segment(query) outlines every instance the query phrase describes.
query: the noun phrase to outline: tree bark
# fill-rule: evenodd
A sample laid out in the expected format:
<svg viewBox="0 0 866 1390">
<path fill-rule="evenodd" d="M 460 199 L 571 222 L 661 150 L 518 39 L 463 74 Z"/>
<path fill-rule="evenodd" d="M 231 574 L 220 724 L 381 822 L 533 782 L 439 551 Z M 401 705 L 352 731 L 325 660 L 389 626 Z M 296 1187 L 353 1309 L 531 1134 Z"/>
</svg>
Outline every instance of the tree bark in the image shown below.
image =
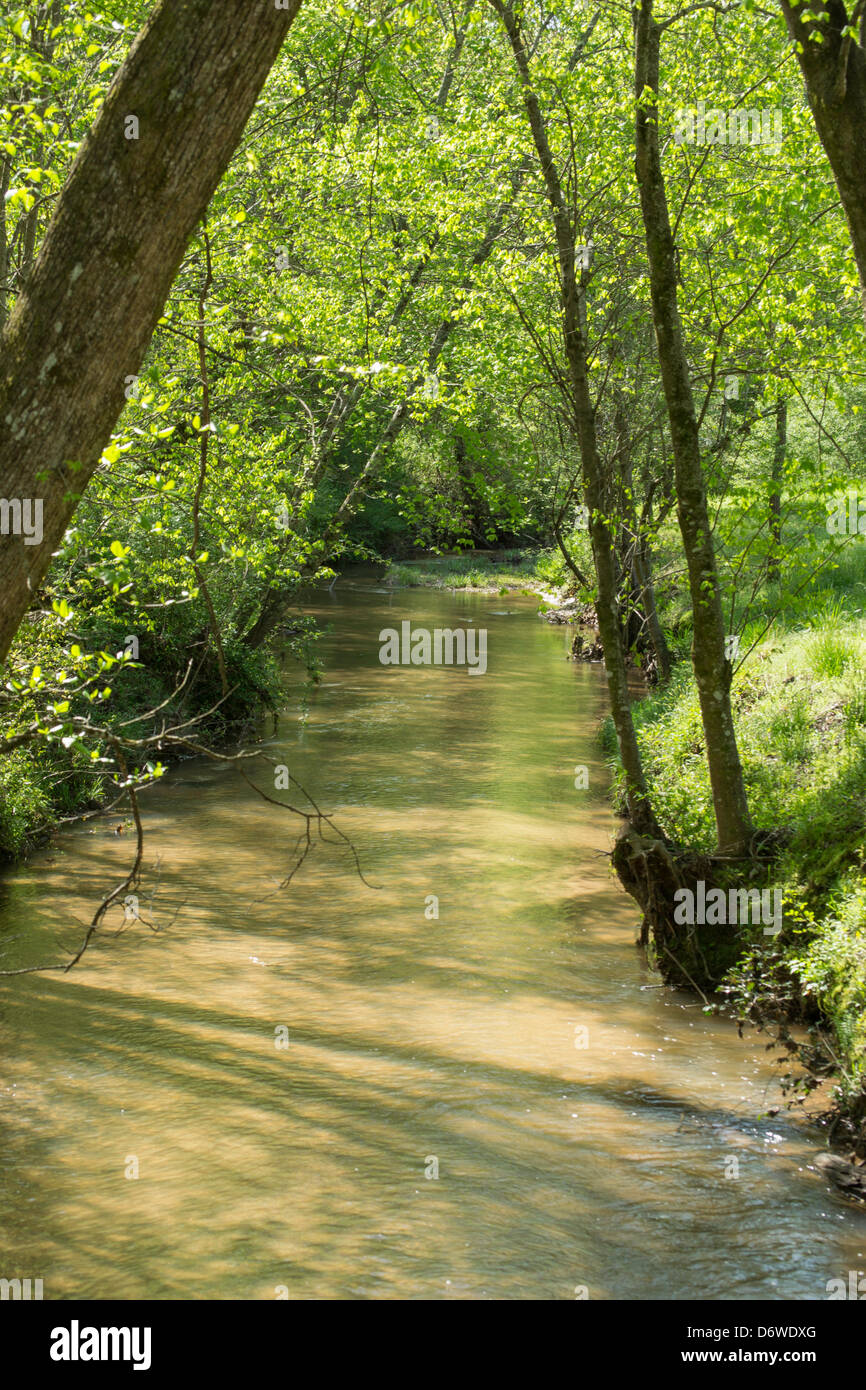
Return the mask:
<svg viewBox="0 0 866 1390">
<path fill-rule="evenodd" d="M 863 176 L 864 144 L 866 140 L 866 52 L 864 48 L 864 19 L 861 5 L 847 6 L 839 0 L 827 0 L 819 7 L 779 0 L 795 49 L 818 134 L 832 169 L 849 226 L 861 287 L 861 304 L 866 318 L 866 187 Z M 844 35 L 844 29 L 853 23 L 859 30 L 858 40 Z M 801 15 L 824 11 L 821 19 L 804 21 Z M 821 36 L 817 42 L 810 37 L 813 33 Z"/>
<path fill-rule="evenodd" d="M 725 627 L 710 524 L 697 421 L 678 308 L 676 260 L 659 149 L 657 117 L 658 108 L 660 28 L 652 18 L 652 0 L 645 0 L 635 12 L 636 169 L 647 242 L 652 308 L 663 387 L 669 415 L 675 469 L 678 517 L 686 558 L 693 612 L 693 662 L 700 703 L 720 851 L 744 853 L 753 835 L 734 726 L 730 696 L 732 666 L 725 654 Z"/>
<path fill-rule="evenodd" d="M 12 166 L 10 156 L 4 156 L 0 161 L 0 330 L 1 332 L 7 320 L 7 302 L 9 265 L 8 242 L 5 213 L 6 197 L 9 186 L 9 180 Z"/>
<path fill-rule="evenodd" d="M 72 167 L 27 286 L 17 302 L 0 340 L 0 489 L 4 498 L 42 500 L 44 533 L 40 543 L 28 545 L 18 535 L 0 539 L 0 662 L 4 658 L 125 404 L 126 377 L 136 375 L 184 251 L 241 136 L 256 99 L 301 3 L 287 0 L 287 8 L 244 0 L 162 0 L 136 39 Z M 128 138 L 133 115 L 138 121 L 138 138 Z"/>
<path fill-rule="evenodd" d="M 672 662 L 670 650 L 658 614 L 652 571 L 652 555 L 649 543 L 645 536 L 641 535 L 636 540 L 633 562 L 636 591 L 639 595 L 646 617 L 650 638 L 655 655 L 659 682 L 664 685 L 669 681 L 672 669 Z"/>
</svg>

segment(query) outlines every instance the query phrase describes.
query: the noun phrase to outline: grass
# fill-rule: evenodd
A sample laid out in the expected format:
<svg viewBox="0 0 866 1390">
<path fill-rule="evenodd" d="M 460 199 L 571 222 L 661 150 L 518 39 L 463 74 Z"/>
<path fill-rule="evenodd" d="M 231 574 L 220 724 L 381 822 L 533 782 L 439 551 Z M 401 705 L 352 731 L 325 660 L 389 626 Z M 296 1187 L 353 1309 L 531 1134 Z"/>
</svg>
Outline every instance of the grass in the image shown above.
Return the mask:
<svg viewBox="0 0 866 1390">
<path fill-rule="evenodd" d="M 384 577 L 398 587 L 432 587 L 448 589 L 473 589 L 488 593 L 505 594 L 514 590 L 536 592 L 543 588 L 550 590 L 561 587 L 567 582 L 567 572 L 557 550 L 507 550 L 494 552 L 471 552 L 464 555 L 427 556 L 422 560 L 390 564 Z"/>
<path fill-rule="evenodd" d="M 774 870 L 774 883 L 784 889 L 785 930 L 774 946 L 780 953 L 773 969 L 795 982 L 798 1001 L 816 1010 L 831 1037 L 843 1110 L 866 1117 L 866 637 L 859 611 L 859 592 L 833 583 L 813 597 L 814 617 L 787 627 L 777 624 L 737 669 L 732 687 L 738 742 L 753 819 L 757 829 L 787 828 L 791 838 Z M 669 684 L 634 706 L 639 740 L 659 820 L 671 840 L 710 852 L 715 845 L 715 828 L 698 701 L 688 661 L 679 663 Z M 609 721 L 604 736 L 610 754 L 615 751 Z M 754 617 L 752 635 L 763 627 L 763 614 Z M 746 652 L 751 641 L 748 627 L 741 647 Z M 743 1008 L 750 1002 L 742 991 L 736 1001 Z M 621 770 L 614 768 L 621 798 Z M 851 560 L 856 571 L 863 564 L 859 556 Z"/>
</svg>

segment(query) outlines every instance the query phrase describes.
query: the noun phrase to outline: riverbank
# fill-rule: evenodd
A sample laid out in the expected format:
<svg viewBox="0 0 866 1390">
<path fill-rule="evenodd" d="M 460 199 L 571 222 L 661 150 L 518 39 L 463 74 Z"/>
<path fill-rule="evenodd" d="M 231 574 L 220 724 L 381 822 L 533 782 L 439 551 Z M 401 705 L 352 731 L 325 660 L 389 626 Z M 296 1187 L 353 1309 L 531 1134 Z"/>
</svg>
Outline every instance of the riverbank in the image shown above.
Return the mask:
<svg viewBox="0 0 866 1390">
<path fill-rule="evenodd" d="M 249 653 L 236 645 L 224 652 L 229 696 L 223 696 L 219 672 L 212 653 L 206 653 L 193 669 L 186 631 L 165 623 L 159 635 L 141 636 L 132 659 L 125 659 L 123 629 L 111 631 L 81 609 L 74 633 L 69 633 L 54 613 L 45 611 L 23 626 L 9 660 L 9 679 L 3 704 L 3 737 L 13 743 L 32 727 L 38 735 L 0 755 L 0 865 L 14 865 L 47 841 L 59 826 L 120 804 L 122 814 L 128 814 L 128 799 L 118 788 L 117 767 L 110 759 L 113 731 L 133 740 L 157 740 L 137 752 L 128 747 L 124 761 L 130 775 L 140 774 L 148 763 L 159 768 L 159 732 L 169 728 L 189 735 L 189 747 L 173 746 L 170 755 L 174 764 L 206 747 L 222 751 L 252 733 L 267 710 L 274 713 L 283 694 L 285 661 L 293 656 L 312 671 L 307 632 L 284 640 L 280 661 L 267 649 Z M 106 683 L 97 689 L 79 682 L 62 704 L 45 691 L 75 685 L 75 677 L 66 673 L 89 660 L 99 663 Z M 83 738 L 69 732 L 72 716 L 87 717 L 103 732 Z"/>
<path fill-rule="evenodd" d="M 780 848 L 752 885 L 779 895 L 781 929 L 769 946 L 761 931 L 739 930 L 737 958 L 706 974 L 700 984 L 732 1007 L 736 1015 L 774 1031 L 782 1046 L 796 1055 L 805 1072 L 789 1081 L 798 1094 L 833 1075 L 835 1107 L 834 1132 L 862 1157 L 866 1156 L 866 834 L 866 647 L 861 622 L 837 610 L 806 628 L 780 631 L 756 645 L 736 672 L 732 686 L 739 748 L 756 831 L 780 838 Z M 654 689 L 634 710 L 643 761 L 661 824 L 669 840 L 696 855 L 712 856 L 715 828 L 697 697 L 689 668 L 680 664 L 667 687 Z M 610 721 L 605 725 L 605 746 L 614 769 L 616 802 L 623 808 L 623 784 Z M 807 1040 L 794 1042 L 786 1025 L 803 1024 Z"/>
<path fill-rule="evenodd" d="M 492 552 L 476 551 L 427 556 L 416 560 L 389 563 L 383 581 L 393 588 L 427 587 L 450 590 L 469 590 L 489 595 L 513 592 L 537 595 L 552 606 L 562 601 L 567 574 L 563 562 L 555 550 L 503 550 Z"/>
</svg>

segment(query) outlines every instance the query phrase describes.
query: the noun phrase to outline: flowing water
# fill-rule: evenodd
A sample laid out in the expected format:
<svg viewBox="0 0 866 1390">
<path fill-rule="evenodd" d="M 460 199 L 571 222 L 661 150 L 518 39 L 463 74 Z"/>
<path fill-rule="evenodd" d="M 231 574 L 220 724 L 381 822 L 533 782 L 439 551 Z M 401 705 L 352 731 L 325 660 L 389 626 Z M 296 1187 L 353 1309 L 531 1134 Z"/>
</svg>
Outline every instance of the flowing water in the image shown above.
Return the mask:
<svg viewBox="0 0 866 1390">
<path fill-rule="evenodd" d="M 808 1167 L 818 1141 L 782 1114 L 767 1116 L 780 1097 L 763 1041 L 703 1012 L 691 997 L 660 988 L 635 946 L 637 913 L 610 875 L 606 854 L 614 827 L 595 733 L 606 706 L 602 671 L 566 661 L 566 630 L 542 623 L 531 599 L 377 589 L 373 580 L 313 595 L 309 609 L 334 626 L 322 644 L 326 670 L 302 721 L 299 704 L 287 710 L 265 751 L 294 774 L 359 851 L 365 886 L 344 843 L 317 843 L 287 889 L 298 825 L 293 816 L 259 799 L 228 766 L 190 760 L 145 795 L 148 867 L 140 908 L 161 930 L 138 923 L 96 942 L 73 973 L 30 975 L 0 982 L 0 1277 L 43 1277 L 45 1298 L 535 1298 L 826 1299 L 826 1282 L 866 1265 L 866 1219 Z M 129 837 L 109 835 L 117 816 L 73 829 L 2 882 L 0 920 L 5 966 L 58 958 L 131 855 Z M 380 665 L 378 632 L 405 619 L 432 629 L 470 620 L 488 631 L 488 671 Z M 273 768 L 260 763 L 254 777 L 275 797 Z M 577 765 L 589 768 L 589 789 L 575 789 Z"/>
</svg>

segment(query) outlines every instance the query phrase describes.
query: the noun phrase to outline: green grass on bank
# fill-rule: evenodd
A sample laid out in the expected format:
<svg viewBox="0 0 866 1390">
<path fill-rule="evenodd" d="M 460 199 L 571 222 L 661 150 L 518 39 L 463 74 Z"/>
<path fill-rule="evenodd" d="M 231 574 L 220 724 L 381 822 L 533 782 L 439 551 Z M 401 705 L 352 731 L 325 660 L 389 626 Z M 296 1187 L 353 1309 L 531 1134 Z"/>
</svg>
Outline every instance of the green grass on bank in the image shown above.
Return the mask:
<svg viewBox="0 0 866 1390">
<path fill-rule="evenodd" d="M 567 582 L 567 570 L 557 550 L 504 550 L 495 552 L 477 552 L 426 557 L 422 560 L 390 564 L 384 577 L 396 587 L 432 587 L 450 589 L 475 589 L 486 592 L 501 593 L 517 590 L 555 589 Z"/>
<path fill-rule="evenodd" d="M 732 689 L 738 740 L 754 823 L 758 829 L 784 828 L 791 834 L 771 881 L 783 889 L 785 930 L 759 962 L 735 971 L 734 995 L 742 1012 L 755 1004 L 764 1012 L 793 1003 L 801 1014 L 817 1016 L 838 1063 L 838 1081 L 847 1112 L 866 1120 L 866 640 L 861 613 L 865 549 L 854 548 L 808 598 L 812 616 L 790 616 L 761 637 L 773 593 L 765 593 L 740 641 L 744 654 L 757 641 L 736 672 Z M 715 829 L 698 700 L 688 660 L 680 661 L 668 686 L 654 691 L 633 709 L 646 770 L 660 824 L 671 840 L 696 849 L 713 850 Z M 604 735 L 609 754 L 615 751 L 609 720 Z M 617 796 L 621 799 L 621 770 L 615 766 Z"/>
</svg>

